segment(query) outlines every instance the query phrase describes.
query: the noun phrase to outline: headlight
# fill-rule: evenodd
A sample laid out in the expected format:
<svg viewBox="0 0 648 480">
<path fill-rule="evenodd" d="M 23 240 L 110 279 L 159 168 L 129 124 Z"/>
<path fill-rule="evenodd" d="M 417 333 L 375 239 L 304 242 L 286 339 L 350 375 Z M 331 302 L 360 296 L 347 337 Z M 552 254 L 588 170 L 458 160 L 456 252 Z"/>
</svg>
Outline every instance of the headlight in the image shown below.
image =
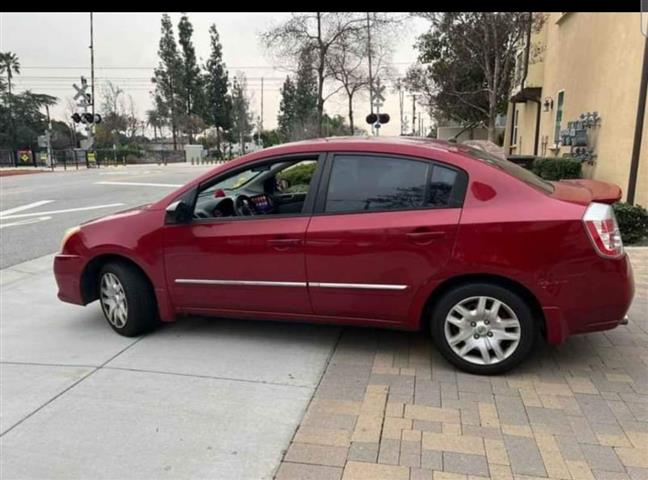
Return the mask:
<svg viewBox="0 0 648 480">
<path fill-rule="evenodd" d="M 69 239 L 71 236 L 80 231 L 80 226 L 76 226 L 66 230 L 61 243 L 60 250 L 62 252 L 64 248 L 66 243 Z"/>
</svg>

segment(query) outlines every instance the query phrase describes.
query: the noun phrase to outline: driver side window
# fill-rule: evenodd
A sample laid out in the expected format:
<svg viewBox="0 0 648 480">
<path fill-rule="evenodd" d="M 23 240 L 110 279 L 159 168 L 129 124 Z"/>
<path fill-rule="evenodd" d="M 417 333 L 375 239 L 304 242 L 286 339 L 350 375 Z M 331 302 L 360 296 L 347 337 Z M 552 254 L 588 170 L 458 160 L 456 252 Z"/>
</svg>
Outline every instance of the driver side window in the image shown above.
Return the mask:
<svg viewBox="0 0 648 480">
<path fill-rule="evenodd" d="M 295 215 L 303 213 L 307 197 L 310 190 L 318 163 L 316 158 L 284 159 L 254 165 L 246 169 L 238 170 L 231 174 L 227 174 L 206 185 L 198 193 L 193 215 L 194 219 L 205 219 L 227 217 L 244 217 L 264 215 Z"/>
</svg>

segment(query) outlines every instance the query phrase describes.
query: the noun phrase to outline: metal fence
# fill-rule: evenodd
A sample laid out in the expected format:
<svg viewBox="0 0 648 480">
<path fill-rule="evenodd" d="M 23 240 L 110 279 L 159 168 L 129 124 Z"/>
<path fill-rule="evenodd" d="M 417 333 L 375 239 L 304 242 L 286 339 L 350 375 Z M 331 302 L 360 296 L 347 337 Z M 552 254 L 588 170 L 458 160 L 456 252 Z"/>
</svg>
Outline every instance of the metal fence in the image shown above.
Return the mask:
<svg viewBox="0 0 648 480">
<path fill-rule="evenodd" d="M 15 154 L 10 149 L 0 149 L 0 167 L 60 167 L 64 169 L 73 168 L 87 168 L 135 164 L 151 164 L 166 165 L 170 163 L 179 163 L 186 162 L 186 155 L 184 150 L 168 151 L 137 149 L 98 149 L 94 152 L 78 149 L 69 148 L 52 150 L 52 164 L 48 162 L 46 149 L 34 150 L 21 150 Z"/>
</svg>

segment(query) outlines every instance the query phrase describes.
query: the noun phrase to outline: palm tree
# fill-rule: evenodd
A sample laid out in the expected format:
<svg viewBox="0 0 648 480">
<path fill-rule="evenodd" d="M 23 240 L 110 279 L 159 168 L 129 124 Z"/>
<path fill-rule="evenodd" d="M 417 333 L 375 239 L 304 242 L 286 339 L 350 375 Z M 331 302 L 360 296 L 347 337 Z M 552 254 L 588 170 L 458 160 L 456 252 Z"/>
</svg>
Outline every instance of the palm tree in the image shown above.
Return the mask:
<svg viewBox="0 0 648 480">
<path fill-rule="evenodd" d="M 157 140 L 157 135 L 158 129 L 162 136 L 162 129 L 165 124 L 165 120 L 161 114 L 159 113 L 157 109 L 151 109 L 146 112 L 147 118 L 147 124 L 154 129 L 154 139 Z"/>
<path fill-rule="evenodd" d="M 13 73 L 20 74 L 20 63 L 18 58 L 16 54 L 11 52 L 6 52 L 4 53 L 0 53 L 0 74 L 6 72 L 8 90 L 8 94 L 11 95 L 11 82 L 13 77 Z"/>
</svg>

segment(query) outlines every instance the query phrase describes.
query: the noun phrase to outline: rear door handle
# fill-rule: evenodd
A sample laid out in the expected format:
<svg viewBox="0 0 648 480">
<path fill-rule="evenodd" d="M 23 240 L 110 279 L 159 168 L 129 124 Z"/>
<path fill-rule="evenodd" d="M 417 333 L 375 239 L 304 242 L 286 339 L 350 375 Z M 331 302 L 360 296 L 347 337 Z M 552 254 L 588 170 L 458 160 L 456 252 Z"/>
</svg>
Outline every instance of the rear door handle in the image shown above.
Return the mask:
<svg viewBox="0 0 648 480">
<path fill-rule="evenodd" d="M 299 246 L 302 242 L 302 240 L 298 238 L 276 238 L 268 240 L 268 244 L 277 250 L 286 250 L 292 247 Z"/>
<path fill-rule="evenodd" d="M 426 245 L 430 243 L 435 240 L 441 239 L 445 236 L 445 232 L 441 231 L 419 230 L 415 230 L 417 231 L 410 232 L 406 234 L 409 239 L 415 244 Z"/>
</svg>

